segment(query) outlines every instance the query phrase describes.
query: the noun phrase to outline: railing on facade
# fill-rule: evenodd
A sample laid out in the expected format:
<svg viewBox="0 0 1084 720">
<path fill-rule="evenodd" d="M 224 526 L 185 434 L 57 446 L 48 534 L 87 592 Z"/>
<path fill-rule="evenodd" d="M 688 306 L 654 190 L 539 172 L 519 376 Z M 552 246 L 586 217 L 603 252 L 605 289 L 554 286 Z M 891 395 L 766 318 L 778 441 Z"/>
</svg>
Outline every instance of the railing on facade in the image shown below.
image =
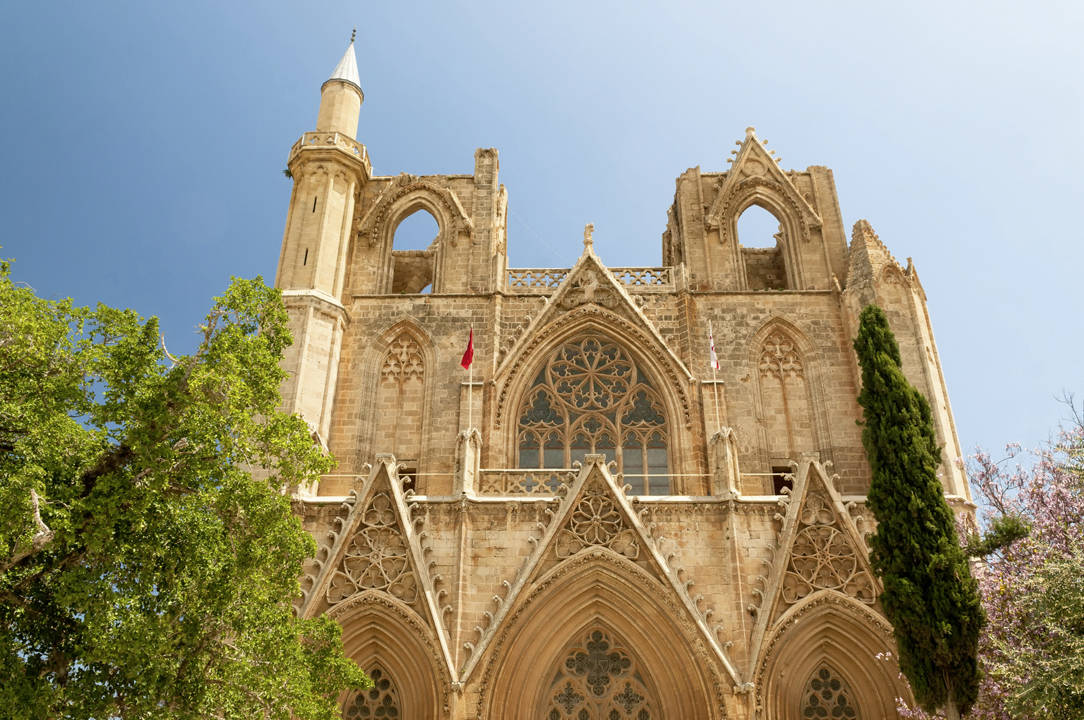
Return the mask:
<svg viewBox="0 0 1084 720">
<path fill-rule="evenodd" d="M 516 469 L 481 469 L 478 487 L 478 492 L 483 495 L 556 495 L 562 487 L 570 486 L 578 476 L 579 470 L 574 468 L 547 469 Z M 668 484 L 676 476 L 668 473 L 662 474 L 639 474 L 618 476 L 618 486 L 635 481 L 635 487 L 642 488 L 653 478 L 667 477 Z M 640 492 L 634 490 L 628 494 L 642 496 Z M 680 477 L 706 477 L 701 475 L 688 475 Z"/>
<path fill-rule="evenodd" d="M 334 147 L 342 150 L 357 157 L 368 167 L 370 163 L 365 146 L 354 139 L 337 132 L 306 132 L 291 148 L 289 154 L 290 159 L 303 147 Z"/>
<path fill-rule="evenodd" d="M 518 294 L 552 294 L 568 275 L 570 268 L 509 268 L 507 278 L 508 291 Z M 661 291 L 672 290 L 674 286 L 672 267 L 628 267 L 626 268 L 609 268 L 615 277 L 629 290 L 656 290 Z"/>
<path fill-rule="evenodd" d="M 482 494 L 507 495 L 556 495 L 562 486 L 570 485 L 575 477 L 576 470 L 569 468 L 561 469 L 480 469 L 478 491 Z"/>
</svg>

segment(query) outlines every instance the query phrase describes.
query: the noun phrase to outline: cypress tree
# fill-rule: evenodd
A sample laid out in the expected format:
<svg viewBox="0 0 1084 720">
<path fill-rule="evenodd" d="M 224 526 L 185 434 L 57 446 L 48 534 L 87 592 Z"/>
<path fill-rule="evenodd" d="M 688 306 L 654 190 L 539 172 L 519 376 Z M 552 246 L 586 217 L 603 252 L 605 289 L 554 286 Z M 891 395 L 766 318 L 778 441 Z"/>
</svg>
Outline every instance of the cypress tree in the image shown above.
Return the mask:
<svg viewBox="0 0 1084 720">
<path fill-rule="evenodd" d="M 966 712 L 976 700 L 980 675 L 977 663 L 978 634 L 985 621 L 978 591 L 956 533 L 953 511 L 948 506 L 937 474 L 941 456 L 935 435 L 930 407 L 925 397 L 908 382 L 901 369 L 900 351 L 883 310 L 872 304 L 861 313 L 859 330 L 854 346 L 862 369 L 862 389 L 858 400 L 864 411 L 862 439 L 873 474 L 867 502 L 878 524 L 871 541 L 871 564 L 885 587 L 880 599 L 885 613 L 894 628 L 900 667 L 910 682 L 917 701 L 927 712 L 943 706 L 950 719 Z"/>
</svg>

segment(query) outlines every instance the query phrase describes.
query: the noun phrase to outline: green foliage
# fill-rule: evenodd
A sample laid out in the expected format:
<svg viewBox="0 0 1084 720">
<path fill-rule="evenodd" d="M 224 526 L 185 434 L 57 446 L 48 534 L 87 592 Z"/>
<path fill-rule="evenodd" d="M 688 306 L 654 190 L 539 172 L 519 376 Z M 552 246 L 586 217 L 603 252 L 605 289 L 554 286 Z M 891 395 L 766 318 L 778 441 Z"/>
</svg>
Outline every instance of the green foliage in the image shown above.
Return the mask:
<svg viewBox="0 0 1084 720">
<path fill-rule="evenodd" d="M 1011 667 L 998 667 L 998 671 L 1008 670 L 1016 684 L 1006 704 L 1013 716 L 1055 720 L 1084 717 L 1084 571 L 1084 547 L 1077 543 L 1065 554 L 1051 555 L 1027 581 L 1017 600 L 1019 615 L 1027 620 L 1017 627 L 1019 638 L 1008 632 L 1000 640 L 1011 640 L 1013 645 L 1000 647 L 1004 655 L 1012 658 Z"/>
<path fill-rule="evenodd" d="M 9 263 L 0 266 L 0 479 L 0 718 L 333 718 L 339 692 L 368 682 L 359 669 L 343 655 L 338 626 L 330 619 L 299 620 L 291 608 L 303 562 L 316 548 L 293 515 L 282 487 L 325 473 L 331 461 L 315 448 L 303 420 L 278 412 L 281 354 L 291 341 L 279 293 L 257 280 L 234 280 L 201 327 L 201 341 L 195 354 L 172 359 L 160 339 L 157 322 L 125 309 L 75 307 L 70 300 L 48 301 L 11 281 Z"/>
<path fill-rule="evenodd" d="M 862 390 L 858 399 L 864 411 L 863 441 L 873 474 L 867 501 L 879 525 L 871 541 L 871 563 L 885 586 L 880 601 L 895 630 L 901 667 L 919 702 L 926 709 L 952 705 L 964 712 L 974 703 L 978 690 L 977 641 L 984 619 L 977 587 L 957 538 L 952 510 L 947 505 L 937 475 L 941 454 L 936 441 L 929 403 L 903 376 L 898 346 L 881 309 L 871 305 L 862 311 L 855 347 L 862 368 Z"/>
<path fill-rule="evenodd" d="M 966 554 L 970 557 L 984 558 L 1005 548 L 1028 535 L 1031 527 L 1027 520 L 1017 515 L 1003 515 L 993 519 L 984 535 L 970 535 L 966 547 Z"/>
</svg>

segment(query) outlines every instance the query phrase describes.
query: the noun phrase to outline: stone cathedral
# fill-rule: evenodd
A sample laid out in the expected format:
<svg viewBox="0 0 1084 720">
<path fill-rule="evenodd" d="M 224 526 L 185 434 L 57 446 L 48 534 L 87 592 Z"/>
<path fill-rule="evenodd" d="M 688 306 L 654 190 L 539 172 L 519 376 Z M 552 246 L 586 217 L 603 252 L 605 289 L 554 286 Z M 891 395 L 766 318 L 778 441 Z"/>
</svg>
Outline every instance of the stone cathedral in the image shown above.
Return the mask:
<svg viewBox="0 0 1084 720">
<path fill-rule="evenodd" d="M 610 267 L 595 253 L 588 226 L 581 255 L 566 268 L 511 268 L 507 262 L 507 190 L 500 183 L 497 150 L 478 149 L 471 172 L 454 175 L 375 175 L 365 146 L 356 139 L 362 96 L 353 43 L 322 88 L 316 127 L 291 147 L 287 166 L 294 182 L 277 274 L 294 335 L 283 399 L 339 463 L 318 485 L 294 489 L 295 509 L 320 545 L 302 580 L 301 615 L 329 614 L 342 625 L 345 649 L 376 681 L 373 688 L 343 696 L 343 717 L 468 720 L 768 720 L 896 717 L 896 698 L 909 696 L 894 662 L 895 639 L 880 609 L 866 543 L 873 521 L 864 504 L 870 473 L 860 439 L 859 369 L 851 346 L 861 308 L 874 301 L 885 308 L 900 343 L 906 375 L 930 400 L 943 453 L 941 476 L 950 504 L 965 516 L 973 509 L 922 286 L 911 262 L 900 266 L 864 219 L 855 224 L 848 243 L 830 169 L 786 170 L 749 128 L 725 171 L 688 170 L 679 176 L 665 220 L 660 267 Z M 773 247 L 742 247 L 737 220 L 753 204 L 775 215 L 779 227 Z M 394 245 L 398 223 L 419 210 L 433 215 L 440 232 L 426 250 L 404 250 Z M 473 327 L 474 357 L 470 374 L 459 365 Z M 709 362 L 710 326 L 719 366 Z"/>
</svg>

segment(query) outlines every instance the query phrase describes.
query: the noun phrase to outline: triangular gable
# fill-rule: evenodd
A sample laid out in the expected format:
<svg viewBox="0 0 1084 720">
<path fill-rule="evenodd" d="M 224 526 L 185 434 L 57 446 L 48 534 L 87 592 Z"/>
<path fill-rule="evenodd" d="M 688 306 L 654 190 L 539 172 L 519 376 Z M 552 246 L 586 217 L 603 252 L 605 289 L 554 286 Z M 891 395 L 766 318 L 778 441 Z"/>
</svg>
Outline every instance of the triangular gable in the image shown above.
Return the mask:
<svg viewBox="0 0 1084 720">
<path fill-rule="evenodd" d="M 304 594 L 299 613 L 302 617 L 313 617 L 363 593 L 381 593 L 416 612 L 439 640 L 441 650 L 451 676 L 455 676 L 446 634 L 435 601 L 436 596 L 417 535 L 392 455 L 378 455 L 376 463 L 362 487 L 347 503 L 349 510 L 345 517 L 337 519 L 340 530 L 328 532 L 330 544 L 319 551 L 317 561 L 319 567 L 312 585 Z"/>
<path fill-rule="evenodd" d="M 708 224 L 719 228 L 725 235 L 729 230 L 723 221 L 728 215 L 728 210 L 737 195 L 741 195 L 751 185 L 767 185 L 782 195 L 784 200 L 804 219 L 803 235 L 807 224 L 817 227 L 821 226 L 821 219 L 807 199 L 800 193 L 786 173 L 780 168 L 778 160 L 769 153 L 756 135 L 752 127 L 746 129 L 746 136 L 706 217 Z"/>
<path fill-rule="evenodd" d="M 774 563 L 766 580 L 751 643 L 752 649 L 760 648 L 763 639 L 776 621 L 790 607 L 818 591 L 834 591 L 844 594 L 865 605 L 874 605 L 880 589 L 872 571 L 865 542 L 821 463 L 813 460 L 806 460 L 800 465 L 774 555 Z M 757 657 L 751 657 L 750 669 L 756 668 Z"/>
<path fill-rule="evenodd" d="M 584 251 L 540 312 L 521 333 L 496 370 L 494 377 L 506 384 L 498 394 L 497 423 L 502 421 L 507 380 L 516 375 L 514 369 L 526 358 L 532 356 L 533 347 L 542 336 L 541 330 L 569 311 L 581 307 L 588 311 L 595 311 L 610 325 L 615 316 L 639 333 L 649 339 L 671 367 L 674 384 L 680 394 L 685 411 L 685 424 L 690 423 L 687 385 L 695 379 L 683 362 L 674 352 L 625 287 L 601 261 L 587 241 Z"/>
<path fill-rule="evenodd" d="M 708 621 L 709 612 L 698 607 L 699 597 L 695 602 L 688 594 L 687 587 L 691 582 L 678 580 L 684 569 L 671 567 L 667 556 L 660 552 L 658 539 L 652 537 L 637 513 L 633 511 L 623 489 L 619 488 L 602 455 L 588 455 L 576 479 L 567 490 L 541 537 L 534 541 L 534 549 L 503 599 L 497 597 L 495 612 L 486 613 L 490 620 L 485 628 L 476 628 L 480 633 L 477 644 L 469 644 L 470 653 L 460 674 L 461 679 L 466 679 L 483 657 L 488 646 L 508 617 L 512 616 L 520 598 L 527 596 L 536 582 L 556 566 L 577 556 L 581 551 L 605 548 L 643 568 L 667 590 L 675 593 L 678 606 L 684 607 L 705 642 L 737 686 L 741 684 L 737 671 Z"/>
</svg>

